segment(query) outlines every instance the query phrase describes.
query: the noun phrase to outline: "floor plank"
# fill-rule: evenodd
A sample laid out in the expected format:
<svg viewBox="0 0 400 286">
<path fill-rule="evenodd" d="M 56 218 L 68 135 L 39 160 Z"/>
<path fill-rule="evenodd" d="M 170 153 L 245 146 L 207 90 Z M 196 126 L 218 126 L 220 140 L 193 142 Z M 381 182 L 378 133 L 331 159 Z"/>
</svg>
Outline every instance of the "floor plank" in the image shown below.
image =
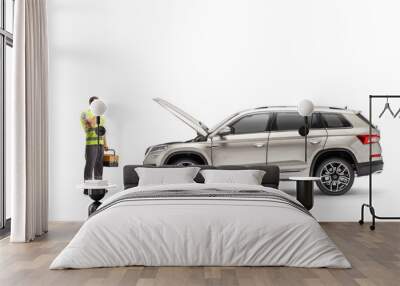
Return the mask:
<svg viewBox="0 0 400 286">
<path fill-rule="evenodd" d="M 66 245 L 82 225 L 78 222 L 50 223 L 50 229 L 49 233 L 29 244 L 10 244 L 7 238 L 0 241 L 0 285 L 5 286 L 64 285 L 68 286 L 79 285 L 113 285 L 160 286 L 179 286 L 183 285 L 206 286 L 215 286 L 219 285 L 236 286 L 301 285 L 308 286 L 331 285 L 361 286 L 400 285 L 400 222 L 380 222 L 374 232 L 370 231 L 367 225 L 361 226 L 356 223 L 320 223 L 331 238 L 345 254 L 352 264 L 353 268 L 348 270 L 338 269 L 314 269 L 279 267 L 131 267 L 106 268 L 79 270 L 62 270 L 52 271 L 48 270 L 48 266 L 55 257 Z"/>
</svg>

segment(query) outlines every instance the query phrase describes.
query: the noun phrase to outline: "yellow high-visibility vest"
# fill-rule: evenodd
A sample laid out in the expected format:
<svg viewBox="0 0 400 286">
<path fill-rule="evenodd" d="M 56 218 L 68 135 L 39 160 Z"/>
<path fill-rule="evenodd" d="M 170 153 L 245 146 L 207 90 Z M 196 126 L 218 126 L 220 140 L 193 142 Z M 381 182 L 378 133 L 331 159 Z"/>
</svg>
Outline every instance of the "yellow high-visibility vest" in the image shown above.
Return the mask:
<svg viewBox="0 0 400 286">
<path fill-rule="evenodd" d="M 98 137 L 96 133 L 96 128 L 97 126 L 93 128 L 88 128 L 86 125 L 86 120 L 89 119 L 95 118 L 94 114 L 92 113 L 90 109 L 89 110 L 82 112 L 81 115 L 80 121 L 86 135 L 86 145 L 97 145 L 98 143 Z M 105 120 L 104 116 L 100 116 L 100 126 L 104 126 Z M 99 141 L 100 145 L 104 145 L 104 136 L 100 136 L 100 140 Z"/>
</svg>

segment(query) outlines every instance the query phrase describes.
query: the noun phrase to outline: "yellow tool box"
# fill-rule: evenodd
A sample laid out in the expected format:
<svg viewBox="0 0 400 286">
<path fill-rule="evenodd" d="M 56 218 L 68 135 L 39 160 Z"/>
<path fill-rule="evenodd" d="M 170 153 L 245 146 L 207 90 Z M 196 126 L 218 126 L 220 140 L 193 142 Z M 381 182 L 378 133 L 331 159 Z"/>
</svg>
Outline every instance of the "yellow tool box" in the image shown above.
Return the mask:
<svg viewBox="0 0 400 286">
<path fill-rule="evenodd" d="M 114 149 L 110 149 L 104 152 L 103 165 L 103 166 L 108 167 L 118 167 L 119 157 L 116 153 Z M 107 153 L 110 152 L 112 153 Z"/>
</svg>

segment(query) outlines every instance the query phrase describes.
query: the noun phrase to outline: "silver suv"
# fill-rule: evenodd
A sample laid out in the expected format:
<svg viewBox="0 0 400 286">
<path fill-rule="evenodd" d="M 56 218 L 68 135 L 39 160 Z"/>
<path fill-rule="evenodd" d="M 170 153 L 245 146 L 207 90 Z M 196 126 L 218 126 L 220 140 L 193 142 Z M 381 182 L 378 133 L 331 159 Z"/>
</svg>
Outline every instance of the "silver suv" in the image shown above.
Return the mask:
<svg viewBox="0 0 400 286">
<path fill-rule="evenodd" d="M 198 120 L 165 100 L 158 98 L 153 99 L 197 132 L 197 136 L 189 141 L 167 143 L 148 147 L 145 153 L 144 164 L 153 165 L 179 165 L 184 166 L 205 164 L 218 166 L 223 165 L 279 165 L 281 172 L 281 179 L 285 180 L 290 176 L 307 176 L 311 175 L 321 177 L 321 181 L 317 183 L 320 190 L 329 195 L 340 195 L 349 191 L 353 184 L 355 176 L 362 176 L 381 171 L 383 167 L 382 152 L 379 141 L 380 133 L 376 127 L 371 125 L 373 136 L 369 136 L 369 128 L 371 123 L 358 111 L 331 107 L 316 107 L 313 114 L 309 120 L 310 130 L 308 135 L 307 154 L 307 161 L 305 161 L 305 139 L 299 134 L 299 130 L 304 124 L 304 118 L 299 115 L 296 107 L 282 106 L 269 106 L 250 109 L 235 113 L 210 129 Z M 372 163 L 370 169 L 369 158 L 369 145 L 372 145 Z"/>
</svg>

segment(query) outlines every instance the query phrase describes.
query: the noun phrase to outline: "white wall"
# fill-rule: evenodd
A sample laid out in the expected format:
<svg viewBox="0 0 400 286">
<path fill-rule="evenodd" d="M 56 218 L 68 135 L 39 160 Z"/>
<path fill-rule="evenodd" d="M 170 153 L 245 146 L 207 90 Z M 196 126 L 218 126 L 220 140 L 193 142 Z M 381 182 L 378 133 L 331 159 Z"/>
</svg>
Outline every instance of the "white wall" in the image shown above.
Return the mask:
<svg viewBox="0 0 400 286">
<path fill-rule="evenodd" d="M 347 106 L 367 111 L 369 93 L 400 93 L 400 39 L 398 35 L 400 2 L 396 1 L 356 0 L 352 1 L 290 0 L 273 1 L 257 0 L 177 0 L 173 1 L 153 0 L 149 1 L 95 0 L 49 0 L 50 74 L 50 219 L 55 220 L 83 220 L 86 216 L 86 209 L 90 201 L 74 187 L 82 181 L 84 160 L 84 136 L 79 123 L 79 113 L 87 107 L 87 99 L 94 95 L 103 98 L 109 106 L 107 126 L 110 144 L 121 156 L 121 166 L 130 163 L 141 163 L 147 146 L 172 140 L 189 139 L 195 134 L 152 101 L 152 97 L 162 97 L 176 104 L 211 125 L 235 111 L 253 106 L 295 104 L 303 98 L 309 98 L 319 105 Z M 396 164 L 400 158 L 397 144 L 399 120 L 387 120 L 377 123 L 383 127 L 383 143 L 386 168 L 385 173 L 376 178 L 376 204 L 381 215 L 394 214 L 400 199 L 400 191 L 395 189 L 397 170 Z M 360 179 L 350 193 L 343 197 L 335 198 L 318 195 L 313 213 L 321 220 L 358 220 L 360 203 L 367 199 L 367 179 Z M 122 185 L 122 168 L 105 169 L 105 178 Z M 283 188 L 293 192 L 293 185 L 283 184 Z"/>
</svg>

